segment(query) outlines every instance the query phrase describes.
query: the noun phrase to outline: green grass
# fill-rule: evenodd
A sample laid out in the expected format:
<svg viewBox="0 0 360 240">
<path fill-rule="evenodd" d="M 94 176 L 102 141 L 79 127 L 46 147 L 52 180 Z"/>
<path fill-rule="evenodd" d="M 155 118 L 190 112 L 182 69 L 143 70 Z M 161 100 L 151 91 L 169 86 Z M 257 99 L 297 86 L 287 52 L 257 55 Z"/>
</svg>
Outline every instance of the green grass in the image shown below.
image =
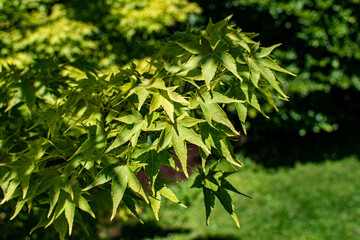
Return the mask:
<svg viewBox="0 0 360 240">
<path fill-rule="evenodd" d="M 298 165 L 293 169 L 265 170 L 251 164 L 240 173 L 232 176 L 231 180 L 239 190 L 252 196 L 252 200 L 233 194 L 235 208 L 242 226 L 239 230 L 218 201 L 212 214 L 209 227 L 205 226 L 205 215 L 202 196 L 200 190 L 188 190 L 187 186 L 177 186 L 173 189 L 180 195 L 183 202 L 189 206 L 186 210 L 171 203 L 167 203 L 162 206 L 159 222 L 151 227 L 151 239 L 219 239 L 259 239 L 263 240 L 272 239 L 325 239 L 329 240 L 360 239 L 360 160 L 355 157 L 349 157 L 339 161 L 326 162 L 319 164 L 312 164 Z M 185 184 L 190 185 L 191 181 Z"/>
</svg>

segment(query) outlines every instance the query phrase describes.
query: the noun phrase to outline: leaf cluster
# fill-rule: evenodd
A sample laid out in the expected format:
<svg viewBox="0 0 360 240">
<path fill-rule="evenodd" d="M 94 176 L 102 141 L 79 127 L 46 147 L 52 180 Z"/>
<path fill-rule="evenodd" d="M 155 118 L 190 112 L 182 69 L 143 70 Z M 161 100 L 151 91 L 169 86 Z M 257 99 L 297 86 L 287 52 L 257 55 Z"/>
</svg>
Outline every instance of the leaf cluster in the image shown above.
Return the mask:
<svg viewBox="0 0 360 240">
<path fill-rule="evenodd" d="M 1 135 L 0 142 L 0 185 L 3 191 L 2 204 L 12 200 L 17 203 L 12 219 L 26 206 L 29 212 L 35 207 L 44 209 L 40 222 L 32 229 L 53 225 L 62 239 L 71 234 L 75 221 L 87 229 L 82 217 L 83 211 L 95 217 L 91 204 L 91 197 L 98 191 L 107 191 L 111 195 L 112 203 L 111 220 L 115 217 L 120 207 L 127 209 L 140 219 L 139 206 L 146 204 L 150 206 L 157 220 L 162 198 L 181 204 L 169 185 L 173 182 L 161 177 L 160 166 L 165 165 L 182 172 L 188 178 L 190 170 L 187 157 L 189 150 L 187 146 L 190 142 L 199 149 L 202 165 L 195 171 L 198 175 L 193 186 L 202 188 L 204 193 L 207 223 L 216 197 L 239 226 L 229 191 L 240 193 L 225 179 L 230 173 L 221 171 L 213 164 L 207 171 L 206 162 L 209 157 L 230 164 L 236 173 L 243 164 L 236 158 L 230 142 L 240 134 L 228 117 L 224 109 L 228 105 L 235 105 L 244 133 L 248 107 L 252 106 L 265 115 L 261 107 L 266 101 L 276 108 L 273 97 L 288 99 L 281 89 L 281 83 L 276 77 L 274 70 L 292 74 L 278 65 L 271 55 L 272 50 L 279 45 L 265 48 L 253 40 L 254 34 L 246 33 L 228 24 L 229 17 L 217 23 L 210 22 L 205 29 L 188 29 L 184 32 L 174 34 L 164 45 L 163 50 L 150 61 L 148 71 L 139 72 L 136 65 L 132 63 L 127 69 L 121 69 L 116 73 L 101 75 L 89 68 L 77 69 L 85 74 L 83 78 L 75 78 L 65 74 L 70 66 L 52 61 L 39 63 L 22 70 L 10 65 L 3 66 L 0 75 L 0 87 L 5 90 L 1 98 L 0 117 L 5 120 L 0 126 Z M 143 172 L 146 176 L 146 183 L 141 183 L 137 176 Z M 178 167 L 176 158 L 180 163 Z"/>
</svg>

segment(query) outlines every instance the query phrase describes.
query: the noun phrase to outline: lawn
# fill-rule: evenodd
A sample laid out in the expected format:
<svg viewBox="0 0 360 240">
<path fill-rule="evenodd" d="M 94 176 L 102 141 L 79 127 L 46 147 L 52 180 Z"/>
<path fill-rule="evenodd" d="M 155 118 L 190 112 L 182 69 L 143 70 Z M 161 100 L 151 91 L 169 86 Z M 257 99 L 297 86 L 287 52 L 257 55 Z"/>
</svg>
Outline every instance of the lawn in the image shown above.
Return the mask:
<svg viewBox="0 0 360 240">
<path fill-rule="evenodd" d="M 318 164 L 298 164 L 295 168 L 271 170 L 266 170 L 249 162 L 242 172 L 232 176 L 233 183 L 239 190 L 253 197 L 253 200 L 233 194 L 233 198 L 237 214 L 241 223 L 240 230 L 217 201 L 208 228 L 205 224 L 205 216 L 201 191 L 196 189 L 188 190 L 186 186 L 175 186 L 174 190 L 180 195 L 182 201 L 189 207 L 185 209 L 171 203 L 167 203 L 162 206 L 159 222 L 154 222 L 150 216 L 144 225 L 124 227 L 123 239 L 171 239 L 175 240 L 186 239 L 229 239 L 285 239 L 332 239 L 336 240 L 345 239 L 360 239 L 360 160 L 356 157 L 349 157 L 336 161 L 328 161 Z M 187 184 L 192 184 L 190 180 Z"/>
</svg>

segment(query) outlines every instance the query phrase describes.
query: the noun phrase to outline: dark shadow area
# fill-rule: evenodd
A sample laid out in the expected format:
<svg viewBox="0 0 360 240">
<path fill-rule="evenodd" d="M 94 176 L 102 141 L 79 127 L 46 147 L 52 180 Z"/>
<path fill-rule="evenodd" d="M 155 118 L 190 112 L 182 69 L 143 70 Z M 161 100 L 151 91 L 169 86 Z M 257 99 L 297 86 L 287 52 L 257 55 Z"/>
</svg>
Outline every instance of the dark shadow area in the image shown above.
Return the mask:
<svg viewBox="0 0 360 240">
<path fill-rule="evenodd" d="M 231 1 L 201 0 L 193 0 L 200 5 L 203 11 L 196 23 L 196 27 L 205 26 L 210 18 L 215 22 L 222 20 L 232 14 L 232 17 L 229 23 L 237 25 L 246 32 L 250 32 L 261 33 L 256 39 L 266 45 L 272 45 L 280 42 L 284 43 L 284 39 L 286 39 L 286 45 L 290 46 L 294 46 L 296 43 L 295 33 L 300 31 L 300 27 L 295 16 L 279 15 L 277 21 L 284 23 L 280 25 L 271 24 L 275 21 L 266 8 L 262 8 L 255 4 L 249 6 L 241 5 L 234 5 Z M 285 22 L 289 22 L 293 24 L 291 29 L 285 28 Z M 283 48 L 287 46 L 282 46 Z"/>
<path fill-rule="evenodd" d="M 187 233 L 191 232 L 190 231 L 189 229 L 181 228 L 166 228 L 166 229 L 159 226 L 158 226 L 156 222 L 147 222 L 143 224 L 139 223 L 134 225 L 123 225 L 121 228 L 121 240 L 131 240 L 147 238 L 162 237 L 171 237 L 172 234 Z"/>
<path fill-rule="evenodd" d="M 230 235 L 215 235 L 213 236 L 201 237 L 193 239 L 194 240 L 238 240 L 238 238 L 236 238 Z"/>
<path fill-rule="evenodd" d="M 266 167 L 292 166 L 297 162 L 317 162 L 325 160 L 336 160 L 351 155 L 360 155 L 360 128 L 359 124 L 360 118 L 358 107 L 360 100 L 360 93 L 356 90 L 348 90 L 334 89 L 329 94 L 321 93 L 314 93 L 303 99 L 293 99 L 285 105 L 287 109 L 294 109 L 300 114 L 301 119 L 297 121 L 290 119 L 284 120 L 280 117 L 281 113 L 272 113 L 269 120 L 261 117 L 251 120 L 251 128 L 247 136 L 243 136 L 244 140 L 234 144 L 237 150 L 244 149 L 246 156 L 247 156 Z M 305 117 L 309 109 L 327 116 L 329 121 L 338 125 L 338 129 L 332 132 L 321 131 L 317 133 L 312 131 L 312 129 L 314 119 Z M 300 136 L 299 130 L 303 128 L 307 128 L 307 132 L 305 136 Z M 327 106 L 327 108 L 320 108 L 323 106 Z"/>
<path fill-rule="evenodd" d="M 329 19 L 336 15 L 334 8 L 322 8 L 316 5 L 305 4 L 301 11 L 311 11 L 319 13 L 320 21 L 312 22 L 305 16 L 298 14 L 292 10 L 286 11 L 286 7 L 282 8 L 281 1 L 267 4 L 254 0 L 252 5 L 247 1 L 238 1 L 192 0 L 201 6 L 203 12 L 194 23 L 195 27 L 206 24 L 209 18 L 216 22 L 232 14 L 230 22 L 236 24 L 246 32 L 252 32 L 261 33 L 255 40 L 261 42 L 265 47 L 278 43 L 284 43 L 279 48 L 283 54 L 278 57 L 279 63 L 286 68 L 291 65 L 297 65 L 300 84 L 297 90 L 290 90 L 286 91 L 290 98 L 290 102 L 284 102 L 280 108 L 280 113 L 273 112 L 269 113 L 270 120 L 259 115 L 254 119 L 248 118 L 250 125 L 247 136 L 242 136 L 239 142 L 234 143 L 235 151 L 240 151 L 250 158 L 266 167 L 293 166 L 297 162 L 317 162 L 325 160 L 337 160 L 349 155 L 360 155 L 360 128 L 358 123 L 360 119 L 360 113 L 359 109 L 360 97 L 359 87 L 350 81 L 347 85 L 343 83 L 359 75 L 358 61 L 351 55 L 346 55 L 345 41 L 328 32 L 331 41 L 339 41 L 338 50 L 329 51 L 328 45 L 313 45 L 310 40 L 314 40 L 315 36 L 305 31 L 310 26 L 304 25 L 304 21 L 308 20 L 319 28 L 328 31 L 332 26 L 325 18 Z M 339 65 L 328 64 L 322 65 L 318 63 L 325 59 L 338 59 Z M 327 124 L 337 127 L 328 132 L 318 128 Z M 358 6 L 350 3 L 343 3 L 342 7 L 357 10 Z M 236 114 L 228 113 L 233 123 L 239 123 Z M 347 41 L 356 41 L 356 33 L 347 35 Z M 307 88 L 311 89 L 311 84 L 320 85 L 319 89 L 313 89 L 306 92 Z M 271 12 L 271 6 L 278 5 L 278 13 Z M 296 79 L 292 77 L 285 77 L 289 82 Z M 289 57 L 291 52 L 296 53 L 294 57 Z M 302 34 L 306 35 L 310 39 L 302 38 Z M 335 77 L 334 72 L 342 73 Z M 235 128 L 241 129 L 240 123 Z M 306 77 L 299 75 L 307 73 Z M 309 56 L 314 60 L 309 61 Z"/>
</svg>

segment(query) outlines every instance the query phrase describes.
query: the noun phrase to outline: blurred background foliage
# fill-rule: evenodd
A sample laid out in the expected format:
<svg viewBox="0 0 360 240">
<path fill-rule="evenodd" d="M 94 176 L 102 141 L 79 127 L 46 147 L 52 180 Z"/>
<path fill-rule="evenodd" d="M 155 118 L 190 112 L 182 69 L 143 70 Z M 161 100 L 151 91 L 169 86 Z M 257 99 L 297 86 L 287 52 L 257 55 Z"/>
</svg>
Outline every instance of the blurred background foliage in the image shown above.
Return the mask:
<svg viewBox="0 0 360 240">
<path fill-rule="evenodd" d="M 202 200 L 195 195 L 196 201 L 188 210 L 174 210 L 175 206 L 168 204 L 162 211 L 164 222 L 154 223 L 150 216 L 146 225 L 138 225 L 125 211 L 122 218 L 110 223 L 101 214 L 102 210 L 110 207 L 105 204 L 100 195 L 96 214 L 99 218 L 96 227 L 91 228 L 90 239 L 162 239 L 171 237 L 178 239 L 225 239 L 268 239 L 275 235 L 280 239 L 292 239 L 296 236 L 306 239 L 357 239 L 360 234 L 360 227 L 356 220 L 360 214 L 358 197 L 355 193 L 359 174 L 352 170 L 359 169 L 360 116 L 359 112 L 360 94 L 360 33 L 359 29 L 360 0 L 221 0 L 93 0 L 89 1 L 73 0 L 0 0 L 0 65 L 15 64 L 20 75 L 44 73 L 42 83 L 49 76 L 56 76 L 57 82 L 61 82 L 61 75 L 68 73 L 63 69 L 56 69 L 52 73 L 41 67 L 22 72 L 22 68 L 32 63 L 51 64 L 55 62 L 86 69 L 95 68 L 103 72 L 116 71 L 117 67 L 134 60 L 139 66 L 160 47 L 160 40 L 177 30 L 182 30 L 187 26 L 202 26 L 209 20 L 218 21 L 232 14 L 231 22 L 241 27 L 244 31 L 261 33 L 256 39 L 266 46 L 282 43 L 281 47 L 273 52 L 280 64 L 299 76 L 287 81 L 286 92 L 290 97 L 290 102 L 278 103 L 280 111 L 276 113 L 271 107 L 266 109 L 271 119 L 255 118 L 256 111 L 249 112 L 248 134 L 233 144 L 250 169 L 237 176 L 240 190 L 255 196 L 255 200 L 240 199 L 236 205 L 245 207 L 240 210 L 242 229 L 234 231 L 231 227 L 218 230 L 216 222 L 225 222 L 225 211 L 217 213 L 213 223 L 206 231 L 197 217 L 204 213 L 197 213 Z M 38 230 L 29 237 L 28 233 L 35 221 L 23 211 L 12 223 L 8 220 L 12 210 L 10 205 L 0 207 L 0 230 L 2 239 L 55 239 L 57 234 L 46 230 Z M 191 203 L 186 199 L 193 197 L 179 186 L 177 190 L 185 203 Z M 16 126 L 21 120 L 19 111 L 19 119 L 7 119 L 4 114 L 0 119 Z M 319 162 L 325 160 L 340 160 L 319 164 L 295 165 L 299 162 Z M 72 239 L 86 238 L 83 232 L 74 232 Z M 267 167 L 279 167 L 283 170 L 263 169 L 258 164 Z M 0 99 L 5 99 L 8 94 L 0 89 Z M 296 166 L 293 170 L 285 170 L 281 167 Z M 5 70 L 1 67 L 1 74 L 8 74 Z M 86 220 L 95 225 L 90 218 Z M 138 234 L 148 232 L 147 236 Z"/>
<path fill-rule="evenodd" d="M 44 58 L 56 58 L 63 62 L 85 60 L 98 68 L 103 70 L 125 64 L 134 59 L 142 59 L 151 55 L 157 46 L 159 38 L 163 38 L 170 28 L 186 26 L 189 14 L 200 13 L 200 8 L 194 3 L 190 3 L 185 0 L 150 0 L 146 1 L 134 0 L 102 0 L 96 1 L 66 0 L 62 1 L 50 0 L 2 0 L 0 4 L 0 33 L 1 63 L 12 63 L 22 66 Z"/>
<path fill-rule="evenodd" d="M 274 55 L 283 66 L 287 66 L 289 70 L 299 75 L 287 82 L 286 92 L 290 98 L 290 102 L 281 103 L 280 112 L 271 114 L 269 120 L 259 119 L 253 119 L 250 123 L 248 134 L 238 146 L 242 148 L 253 158 L 267 166 L 293 165 L 298 161 L 319 161 L 324 158 L 331 158 L 335 159 L 346 155 L 350 152 L 356 154 L 360 152 L 358 145 L 360 133 L 359 123 L 360 81 L 360 33 L 359 29 L 360 7 L 360 0 L 286 0 L 234 0 L 217 1 L 194 0 L 203 8 L 203 13 L 196 18 L 195 24 L 201 25 L 210 17 L 215 20 L 220 19 L 233 13 L 233 22 L 242 27 L 244 31 L 253 31 L 261 34 L 257 38 L 264 46 L 278 43 L 282 43 L 281 47 L 274 51 Z"/>
</svg>

